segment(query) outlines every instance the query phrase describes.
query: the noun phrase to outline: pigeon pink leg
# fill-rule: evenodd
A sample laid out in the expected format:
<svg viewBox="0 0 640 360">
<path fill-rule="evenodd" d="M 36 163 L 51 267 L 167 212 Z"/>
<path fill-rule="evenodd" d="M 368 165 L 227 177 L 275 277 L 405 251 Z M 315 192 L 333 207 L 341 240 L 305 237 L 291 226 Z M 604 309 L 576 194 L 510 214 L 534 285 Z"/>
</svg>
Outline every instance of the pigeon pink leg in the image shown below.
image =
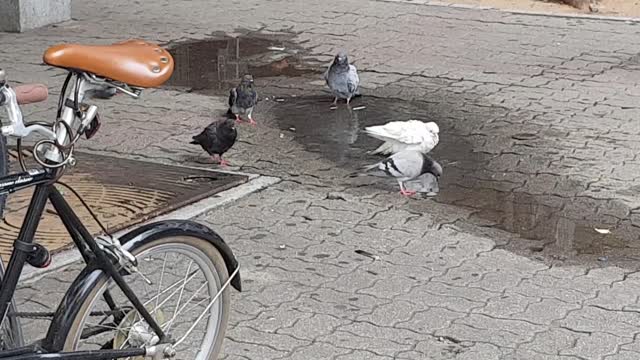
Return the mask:
<svg viewBox="0 0 640 360">
<path fill-rule="evenodd" d="M 255 126 L 258 124 L 253 120 L 251 115 L 248 116 L 250 124 L 254 126 Z"/>
<path fill-rule="evenodd" d="M 226 160 L 222 159 L 221 155 L 216 154 L 211 156 L 215 163 L 216 161 L 219 165 L 225 167 L 223 166 L 231 165 Z"/>
<path fill-rule="evenodd" d="M 416 192 L 414 191 L 410 191 L 405 189 L 403 183 L 399 183 L 400 185 L 400 193 L 404 196 L 411 196 L 416 194 Z"/>
<path fill-rule="evenodd" d="M 235 120 L 237 123 L 241 123 L 242 121 L 238 114 L 235 114 L 236 119 Z"/>
</svg>

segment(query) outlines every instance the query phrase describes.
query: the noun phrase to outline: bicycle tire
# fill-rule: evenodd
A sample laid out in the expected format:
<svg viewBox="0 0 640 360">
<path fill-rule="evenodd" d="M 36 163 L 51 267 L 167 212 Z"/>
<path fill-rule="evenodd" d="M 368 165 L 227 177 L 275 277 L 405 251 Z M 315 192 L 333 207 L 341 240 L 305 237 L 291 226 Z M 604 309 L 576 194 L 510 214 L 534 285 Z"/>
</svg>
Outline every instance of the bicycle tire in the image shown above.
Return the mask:
<svg viewBox="0 0 640 360">
<path fill-rule="evenodd" d="M 0 350 L 6 350 L 13 349 L 24 346 L 24 337 L 19 319 L 15 316 L 7 316 L 0 327 Z M 8 312 L 9 314 L 17 312 L 17 307 L 15 303 L 15 298 L 13 298 L 8 308 Z M 0 259 L 0 283 L 4 275 L 5 266 L 1 258 Z"/>
<path fill-rule="evenodd" d="M 24 338 L 19 319 L 15 316 L 7 317 L 0 327 L 0 350 L 6 350 L 16 348 L 24 345 Z M 8 176 L 10 166 L 8 152 L 7 139 L 4 135 L 0 135 L 0 177 Z M 2 194 L 0 197 L 0 219 L 4 220 L 4 212 L 8 194 Z M 12 299 L 8 309 L 9 314 L 17 312 L 17 308 L 15 303 L 15 299 Z M 0 257 L 0 281 L 4 276 L 5 265 Z"/>
<path fill-rule="evenodd" d="M 219 285 L 223 284 L 227 281 L 229 276 L 225 262 L 219 250 L 207 240 L 191 234 L 187 235 L 172 234 L 159 237 L 138 247 L 130 250 L 132 254 L 139 258 L 145 254 L 150 253 L 156 248 L 169 245 L 189 246 L 200 251 L 206 255 L 215 269 Z M 94 283 L 93 288 L 89 291 L 89 295 L 77 311 L 67 334 L 58 334 L 64 338 L 64 344 L 63 351 L 71 351 L 78 350 L 78 342 L 83 331 L 84 325 L 96 302 L 100 300 L 105 289 L 114 281 L 103 274 L 99 280 Z M 215 339 L 213 345 L 205 358 L 208 360 L 216 359 L 221 350 L 227 327 L 230 313 L 230 292 L 228 287 L 221 295 L 218 300 L 222 303 L 218 330 L 215 335 Z"/>
</svg>

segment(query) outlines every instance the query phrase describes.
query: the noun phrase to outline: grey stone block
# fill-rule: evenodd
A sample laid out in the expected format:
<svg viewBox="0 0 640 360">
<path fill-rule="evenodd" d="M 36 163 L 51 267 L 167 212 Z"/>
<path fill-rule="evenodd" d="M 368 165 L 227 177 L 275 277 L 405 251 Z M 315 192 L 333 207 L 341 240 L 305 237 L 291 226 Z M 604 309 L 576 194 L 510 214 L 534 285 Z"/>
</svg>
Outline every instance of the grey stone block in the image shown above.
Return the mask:
<svg viewBox="0 0 640 360">
<path fill-rule="evenodd" d="M 71 19 L 71 0 L 3 0 L 0 4 L 0 31 L 11 32 L 23 32 L 27 30 L 42 27 L 51 24 L 66 21 Z"/>
</svg>

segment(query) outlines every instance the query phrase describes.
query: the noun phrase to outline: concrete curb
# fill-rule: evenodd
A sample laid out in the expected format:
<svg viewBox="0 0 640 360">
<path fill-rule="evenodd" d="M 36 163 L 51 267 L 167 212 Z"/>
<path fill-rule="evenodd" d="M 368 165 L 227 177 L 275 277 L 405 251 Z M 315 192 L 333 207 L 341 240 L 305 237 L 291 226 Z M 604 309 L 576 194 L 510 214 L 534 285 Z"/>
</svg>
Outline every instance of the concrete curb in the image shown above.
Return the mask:
<svg viewBox="0 0 640 360">
<path fill-rule="evenodd" d="M 117 232 L 112 235 L 116 236 L 120 236 L 135 228 L 145 224 L 161 220 L 173 219 L 182 220 L 187 220 L 206 213 L 210 211 L 233 202 L 250 194 L 264 189 L 280 182 L 280 178 L 254 174 L 250 174 L 227 171 L 217 171 L 233 174 L 244 175 L 250 177 L 248 182 L 199 201 L 168 213 L 148 220 Z M 47 268 L 41 269 L 26 267 L 21 274 L 19 286 L 35 282 L 45 276 L 49 273 L 60 269 L 81 260 L 80 254 L 75 247 L 74 248 L 56 253 L 53 257 L 51 265 Z"/>
<path fill-rule="evenodd" d="M 435 1 L 425 1 L 395 0 L 374 0 L 377 1 L 416 5 L 453 8 L 473 10 L 496 11 L 518 15 L 552 17 L 578 19 L 600 21 L 607 21 L 631 23 L 640 23 L 640 18 L 628 17 L 602 16 L 600 15 L 582 14 L 563 14 L 540 11 L 530 11 L 514 9 L 505 9 L 487 6 L 459 4 Z"/>
</svg>

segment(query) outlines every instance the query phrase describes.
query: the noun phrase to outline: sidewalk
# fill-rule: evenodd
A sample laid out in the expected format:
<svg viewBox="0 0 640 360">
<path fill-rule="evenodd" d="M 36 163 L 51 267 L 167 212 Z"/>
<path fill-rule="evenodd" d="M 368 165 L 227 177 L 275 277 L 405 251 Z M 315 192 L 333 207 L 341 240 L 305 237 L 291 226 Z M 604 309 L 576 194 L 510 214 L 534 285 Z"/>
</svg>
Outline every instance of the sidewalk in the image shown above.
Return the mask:
<svg viewBox="0 0 640 360">
<path fill-rule="evenodd" d="M 2 34 L 0 61 L 12 80 L 46 82 L 54 94 L 63 80 L 61 72 L 39 65 L 46 46 L 62 41 L 106 43 L 134 36 L 162 42 L 201 38 L 218 31 L 229 33 L 243 29 L 292 32 L 309 52 L 305 59 L 327 63 L 338 48 L 347 48 L 360 70 L 365 104 L 373 109 L 375 101 L 390 107 L 388 114 L 422 112 L 442 123 L 442 146 L 434 153 L 444 162 L 447 193 L 435 200 L 407 201 L 385 185 L 360 186 L 344 177 L 352 170 L 315 150 L 296 134 L 279 129 L 286 114 L 273 102 L 264 101 L 256 113 L 258 127 L 241 126 L 241 141 L 229 154 L 229 160 L 242 170 L 284 178 L 282 183 L 197 219 L 219 231 L 241 259 L 246 292 L 233 295 L 234 307 L 225 350 L 226 359 L 634 359 L 640 357 L 637 266 L 633 257 L 617 267 L 598 260 L 601 249 L 592 254 L 565 254 L 553 246 L 537 254 L 530 242 L 491 226 L 469 203 L 490 203 L 494 197 L 475 188 L 515 191 L 551 202 L 569 198 L 562 214 L 591 210 L 605 221 L 630 229 L 618 251 L 632 253 L 636 250 L 640 180 L 638 108 L 640 35 L 637 26 L 623 22 L 544 17 L 365 0 L 310 3 L 283 1 L 224 3 L 214 7 L 207 1 L 168 1 L 142 5 L 118 0 L 108 3 L 74 1 L 74 22 L 25 34 Z M 79 149 L 161 162 L 194 164 L 201 151 L 185 143 L 225 107 L 226 98 L 154 89 L 137 102 L 121 96 L 100 106 L 104 123 L 96 138 Z M 42 309 L 74 272 L 63 271 L 21 290 L 20 303 L 30 310 Z M 262 96 L 320 94 L 317 76 L 292 79 L 256 79 Z M 32 119 L 52 115 L 53 98 L 27 111 Z M 545 218 L 535 211 L 524 220 L 545 224 Z M 34 286 L 52 290 L 42 299 L 35 298 Z M 354 252 L 362 249 L 381 257 L 378 262 Z M 321 129 L 324 123 L 310 111 L 306 114 Z M 39 323 L 26 325 L 31 336 Z M 587 235 L 575 230 L 576 242 Z"/>
</svg>

